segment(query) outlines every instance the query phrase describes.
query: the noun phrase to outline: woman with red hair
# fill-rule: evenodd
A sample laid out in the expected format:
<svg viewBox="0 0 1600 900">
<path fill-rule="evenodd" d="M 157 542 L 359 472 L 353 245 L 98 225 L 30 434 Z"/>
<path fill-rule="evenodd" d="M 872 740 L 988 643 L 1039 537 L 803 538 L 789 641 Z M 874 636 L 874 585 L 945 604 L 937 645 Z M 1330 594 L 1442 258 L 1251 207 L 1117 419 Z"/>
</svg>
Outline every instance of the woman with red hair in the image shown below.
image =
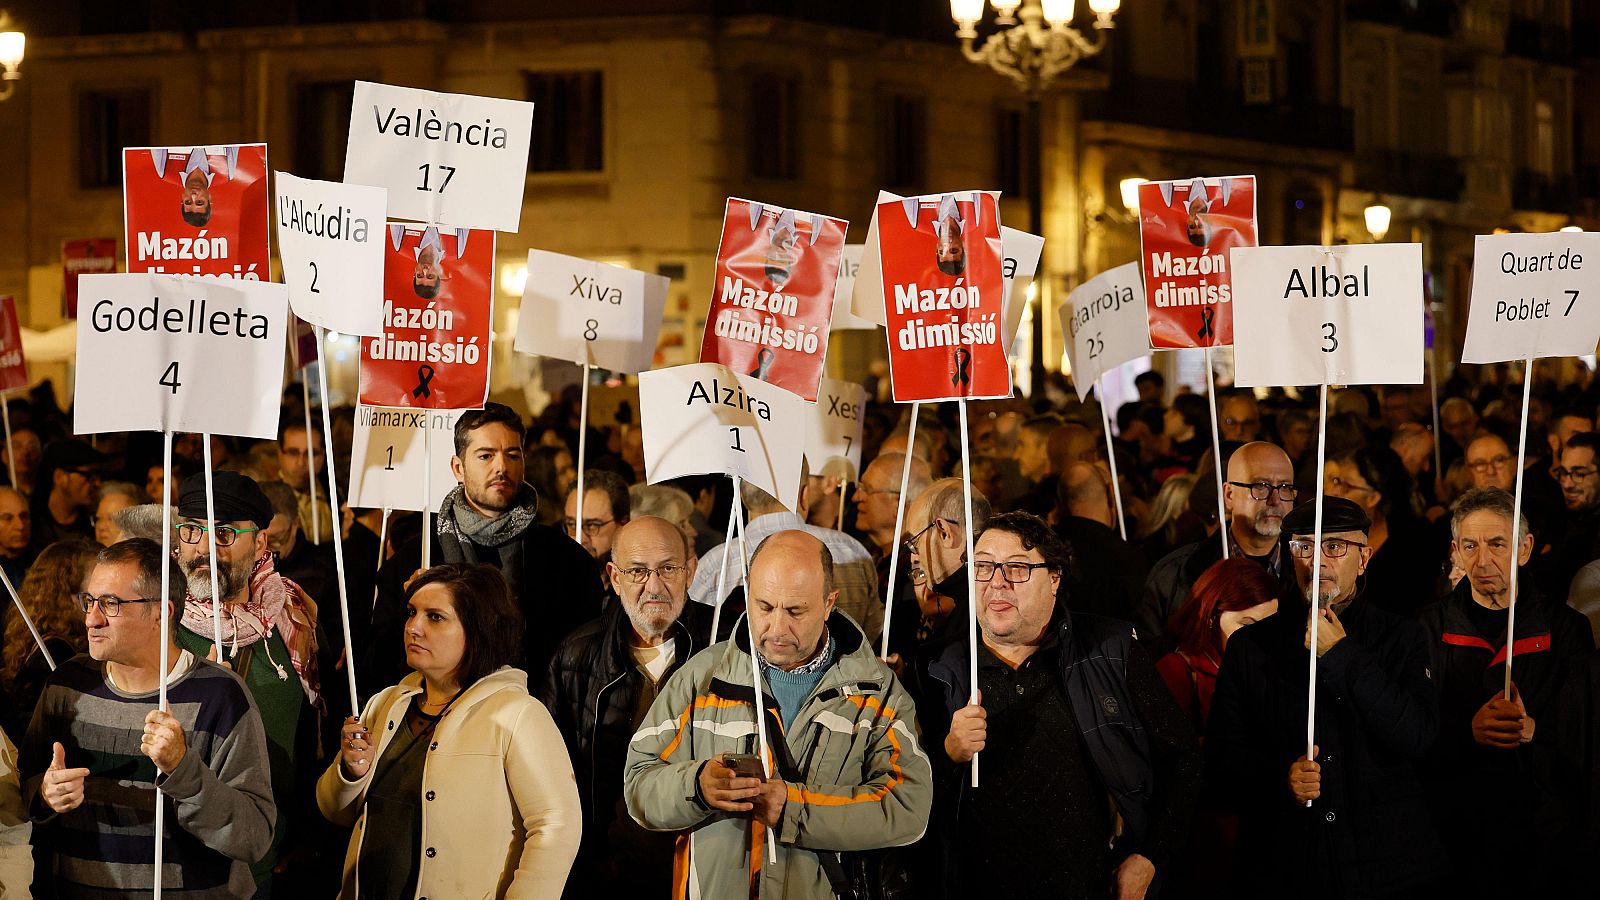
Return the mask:
<svg viewBox="0 0 1600 900">
<path fill-rule="evenodd" d="M 1204 571 L 1194 584 L 1188 599 L 1173 616 L 1167 631 L 1177 642 L 1176 648 L 1157 661 L 1157 669 L 1203 740 L 1218 671 L 1227 639 L 1239 628 L 1276 613 L 1278 586 L 1275 579 L 1256 563 L 1240 556 L 1215 563 Z"/>
</svg>

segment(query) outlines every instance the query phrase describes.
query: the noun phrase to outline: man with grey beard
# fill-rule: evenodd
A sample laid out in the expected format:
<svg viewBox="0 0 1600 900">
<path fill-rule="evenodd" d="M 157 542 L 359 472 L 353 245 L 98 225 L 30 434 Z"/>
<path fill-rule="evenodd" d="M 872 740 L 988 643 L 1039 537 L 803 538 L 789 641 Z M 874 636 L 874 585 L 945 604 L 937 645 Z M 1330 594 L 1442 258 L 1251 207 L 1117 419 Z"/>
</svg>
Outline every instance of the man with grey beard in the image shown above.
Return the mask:
<svg viewBox="0 0 1600 900">
<path fill-rule="evenodd" d="M 1286 590 L 1293 587 L 1294 574 L 1280 541 L 1283 519 L 1294 506 L 1297 493 L 1293 467 L 1285 451 L 1272 443 L 1256 441 L 1240 446 L 1227 460 L 1223 495 L 1229 522 L 1227 537 L 1230 557 L 1244 556 L 1266 568 Z M 1177 548 L 1156 563 L 1146 581 L 1145 597 L 1135 617 L 1140 639 L 1152 642 L 1162 635 L 1168 622 L 1188 598 L 1193 584 L 1206 569 L 1223 558 L 1221 540 L 1213 534 L 1198 542 Z M 1207 471 L 1201 477 L 1212 477 Z"/>
<path fill-rule="evenodd" d="M 674 835 L 646 831 L 628 816 L 622 794 L 622 773 L 631 737 L 669 676 L 704 646 L 708 623 L 700 621 L 709 607 L 686 602 L 697 562 L 684 531 L 663 518 L 641 515 L 619 528 L 613 538 L 607 573 L 620 601 L 564 639 L 552 659 L 540 696 L 567 742 L 584 808 L 583 839 L 566 896 L 666 896 L 670 892 Z"/>
</svg>

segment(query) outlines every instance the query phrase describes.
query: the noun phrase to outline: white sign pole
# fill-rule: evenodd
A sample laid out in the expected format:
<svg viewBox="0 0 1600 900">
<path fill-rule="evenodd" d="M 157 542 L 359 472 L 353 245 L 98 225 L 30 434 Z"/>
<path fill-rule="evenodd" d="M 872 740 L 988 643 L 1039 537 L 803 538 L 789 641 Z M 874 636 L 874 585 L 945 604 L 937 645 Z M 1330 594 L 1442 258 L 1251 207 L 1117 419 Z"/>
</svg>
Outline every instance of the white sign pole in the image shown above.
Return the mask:
<svg viewBox="0 0 1600 900">
<path fill-rule="evenodd" d="M 1224 476 L 1218 427 L 1218 416 L 1216 398 L 1216 391 L 1212 358 L 1212 348 L 1206 347 L 1204 351 L 1207 386 L 1207 393 L 1210 409 L 1210 423 L 1217 493 L 1217 502 L 1219 518 L 1219 537 L 1222 543 L 1222 558 L 1226 561 L 1230 556 L 1229 538 L 1230 528 L 1224 496 Z"/>
<path fill-rule="evenodd" d="M 841 478 L 839 486 L 837 531 L 843 532 L 845 523 L 846 497 L 846 492 L 850 482 L 847 478 Z"/>
<path fill-rule="evenodd" d="M 1310 580 L 1312 588 L 1309 630 L 1309 662 L 1306 758 L 1310 762 L 1315 760 L 1315 746 L 1314 742 L 1316 701 L 1318 632 L 1321 615 L 1320 599 L 1320 566 L 1322 558 L 1322 528 L 1325 493 L 1322 475 L 1325 468 L 1328 383 L 1322 382 L 1319 396 L 1319 428 L 1317 448 L 1316 488 L 1314 506 L 1314 542 Z M 1304 803 L 1307 808 L 1311 807 L 1312 801 Z"/>
<path fill-rule="evenodd" d="M 710 637 L 707 645 L 716 643 L 720 625 L 720 619 L 726 595 L 726 584 L 729 561 L 729 556 L 732 551 L 736 525 L 741 509 L 741 500 L 738 490 L 735 489 L 730 507 L 727 528 L 719 570 Z"/>
<path fill-rule="evenodd" d="M 1509 585 L 1508 616 L 1505 649 L 1506 654 L 1504 684 L 1505 700 L 1510 701 L 1513 687 L 1512 674 L 1512 662 L 1515 640 L 1514 624 L 1518 593 L 1519 554 L 1521 537 L 1518 533 L 1522 505 L 1527 429 L 1534 360 L 1530 355 L 1525 361 L 1522 406 L 1517 453 L 1517 462 L 1512 523 L 1513 532 L 1512 551 Z"/>
<path fill-rule="evenodd" d="M 220 664 L 226 661 L 222 639 L 220 610 L 224 599 L 219 596 L 219 577 L 217 556 L 216 529 L 219 524 L 216 517 L 214 489 L 214 476 L 210 433 L 202 433 L 205 499 L 208 525 L 206 532 L 207 536 L 212 613 L 216 659 Z M 310 431 L 307 430 L 308 452 L 310 449 Z"/>
<path fill-rule="evenodd" d="M 1109 408 L 1104 389 L 1105 377 L 1101 376 L 1099 397 L 1106 440 L 1114 503 L 1119 534 L 1122 540 L 1127 541 L 1125 516 L 1122 505 L 1114 441 L 1111 428 Z"/>
<path fill-rule="evenodd" d="M 1425 358 L 1427 362 L 1432 411 L 1432 431 L 1435 468 L 1433 474 L 1436 482 L 1443 478 L 1441 428 L 1440 423 L 1435 350 L 1428 347 L 1425 351 Z"/>
<path fill-rule="evenodd" d="M 0 392 L 0 423 L 3 423 L 7 462 L 7 467 L 11 486 L 20 492 L 21 488 L 18 482 L 12 447 L 12 435 L 9 417 L 8 401 L 4 392 Z"/>
<path fill-rule="evenodd" d="M 18 593 L 3 568 L 0 568 L 0 581 L 12 599 L 39 648 L 43 654 L 52 671 L 56 670 L 57 664 L 42 638 Z"/>
<path fill-rule="evenodd" d="M 169 603 L 171 566 L 167 562 L 172 557 L 172 503 L 163 501 L 162 553 L 160 609 L 160 628 L 158 709 L 168 711 L 167 685 L 169 673 L 171 640 Z M 155 792 L 155 815 L 154 832 L 156 837 L 153 866 L 153 897 L 157 900 L 162 896 L 163 851 L 166 802 L 157 786 Z M 169 494 L 172 475 L 172 431 L 163 431 L 163 482 Z"/>
<path fill-rule="evenodd" d="M 431 568 L 431 547 L 433 531 L 431 509 L 432 505 L 431 486 L 432 461 L 431 420 L 425 417 L 431 416 L 431 411 L 424 411 L 425 419 L 423 434 L 424 457 L 422 514 L 423 518 L 423 530 L 421 546 L 421 564 L 423 569 Z"/>
<path fill-rule="evenodd" d="M 377 562 L 375 568 L 375 574 L 380 573 L 383 565 L 386 561 L 387 537 L 387 530 L 391 513 L 390 509 L 386 505 L 382 511 L 382 520 L 380 526 L 380 544 L 377 555 Z M 375 611 L 378 597 L 378 586 L 375 581 L 372 597 L 372 610 Z M 347 655 L 354 652 L 347 647 Z"/>
<path fill-rule="evenodd" d="M 741 573 L 744 581 L 747 630 L 750 646 L 754 713 L 756 721 L 760 755 L 766 779 L 770 780 L 773 775 L 771 754 L 765 720 L 764 693 L 751 611 L 753 604 L 750 597 L 749 560 L 748 548 L 742 520 L 736 515 L 732 520 L 738 523 L 738 535 L 740 546 Z M 770 863 L 776 864 L 775 841 L 769 836 L 764 842 L 767 848 L 767 856 Z M 740 496 L 741 482 L 739 475 L 733 475 L 734 496 Z"/>
<path fill-rule="evenodd" d="M 303 401 L 305 420 L 305 435 L 308 470 L 308 490 L 310 495 L 311 523 L 311 544 L 320 546 L 320 517 L 317 501 L 317 493 L 315 471 L 315 449 L 313 435 L 313 417 L 311 400 L 309 390 L 309 364 L 301 370 L 302 377 Z M 321 350 L 319 342 L 319 355 Z"/>
<path fill-rule="evenodd" d="M 898 560 L 903 541 L 904 521 L 917 425 L 921 402 L 915 400 L 911 406 L 908 439 L 904 460 L 890 560 L 889 581 L 885 597 L 884 625 L 881 658 L 887 658 L 889 654 L 890 623 L 897 584 Z"/>
<path fill-rule="evenodd" d="M 346 650 L 346 667 L 352 714 L 358 716 L 361 709 L 358 699 L 345 564 L 342 546 L 341 529 L 335 525 L 332 536 L 344 643 Z M 338 496 L 336 467 L 332 462 L 334 454 L 326 368 L 319 364 L 319 388 L 323 399 L 322 411 L 325 451 L 328 462 L 326 466 L 330 510 L 336 510 Z M 313 326 L 320 347 L 323 340 L 323 329 L 319 326 Z M 424 549 L 428 543 L 428 536 L 424 534 Z M 311 444 L 308 431 L 308 453 Z M 429 433 L 425 428 L 424 435 L 425 441 Z"/>
<path fill-rule="evenodd" d="M 573 539 L 581 543 L 584 518 L 586 445 L 590 371 L 590 365 L 587 361 L 581 364 L 580 419 L 578 426 L 578 451 L 576 471 L 575 505 Z"/>
<path fill-rule="evenodd" d="M 969 591 L 968 608 L 970 704 L 978 705 L 978 652 L 977 595 L 974 562 L 974 517 L 970 469 L 969 435 L 966 399 L 958 401 L 963 471 L 963 484 L 966 518 L 965 529 L 967 579 Z M 971 762 L 971 786 L 979 787 L 979 754 L 974 753 Z"/>
</svg>

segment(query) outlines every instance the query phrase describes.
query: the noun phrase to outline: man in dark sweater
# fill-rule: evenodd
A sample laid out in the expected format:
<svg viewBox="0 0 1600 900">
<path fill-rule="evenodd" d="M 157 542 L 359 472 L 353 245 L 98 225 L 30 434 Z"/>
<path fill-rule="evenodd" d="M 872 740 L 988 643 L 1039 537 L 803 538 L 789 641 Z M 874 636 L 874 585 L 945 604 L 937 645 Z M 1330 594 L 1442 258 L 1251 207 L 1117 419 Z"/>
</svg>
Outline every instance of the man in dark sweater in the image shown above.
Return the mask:
<svg viewBox="0 0 1600 900">
<path fill-rule="evenodd" d="M 271 841 L 275 809 L 268 778 L 267 746 L 261 719 L 243 683 L 225 668 L 180 649 L 172 638 L 184 606 L 184 576 L 155 542 L 135 538 L 102 551 L 78 598 L 84 607 L 90 652 L 63 663 L 46 684 L 24 742 L 20 762 L 25 800 L 47 859 L 41 878 L 53 878 L 57 897 L 98 898 L 150 894 L 156 838 L 153 826 L 155 803 L 168 803 L 163 835 L 163 894 L 171 898 L 235 898 L 255 894 L 249 865 L 264 856 Z M 161 642 L 168 642 L 168 711 L 158 709 Z M 168 631 L 163 635 L 160 609 L 162 566 L 168 567 Z"/>
</svg>

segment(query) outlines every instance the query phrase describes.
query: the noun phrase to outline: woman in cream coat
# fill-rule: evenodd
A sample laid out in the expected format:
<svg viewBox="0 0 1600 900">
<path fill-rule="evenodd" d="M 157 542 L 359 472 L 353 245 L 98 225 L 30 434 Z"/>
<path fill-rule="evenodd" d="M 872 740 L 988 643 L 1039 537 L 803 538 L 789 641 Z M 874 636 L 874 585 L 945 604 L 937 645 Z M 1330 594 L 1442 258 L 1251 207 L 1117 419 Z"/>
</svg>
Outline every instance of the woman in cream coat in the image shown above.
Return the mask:
<svg viewBox="0 0 1600 900">
<path fill-rule="evenodd" d="M 498 897 L 558 900 L 580 843 L 581 813 L 573 772 L 563 741 L 546 709 L 527 693 L 525 672 L 509 667 L 518 657 L 523 625 L 501 573 L 489 566 L 452 564 L 430 568 L 409 586 L 405 634 L 407 663 L 416 671 L 370 700 L 359 722 L 349 719 L 343 729 L 340 757 L 319 780 L 317 801 L 324 815 L 337 824 L 354 825 L 340 896 L 349 900 L 449 900 Z"/>
</svg>

